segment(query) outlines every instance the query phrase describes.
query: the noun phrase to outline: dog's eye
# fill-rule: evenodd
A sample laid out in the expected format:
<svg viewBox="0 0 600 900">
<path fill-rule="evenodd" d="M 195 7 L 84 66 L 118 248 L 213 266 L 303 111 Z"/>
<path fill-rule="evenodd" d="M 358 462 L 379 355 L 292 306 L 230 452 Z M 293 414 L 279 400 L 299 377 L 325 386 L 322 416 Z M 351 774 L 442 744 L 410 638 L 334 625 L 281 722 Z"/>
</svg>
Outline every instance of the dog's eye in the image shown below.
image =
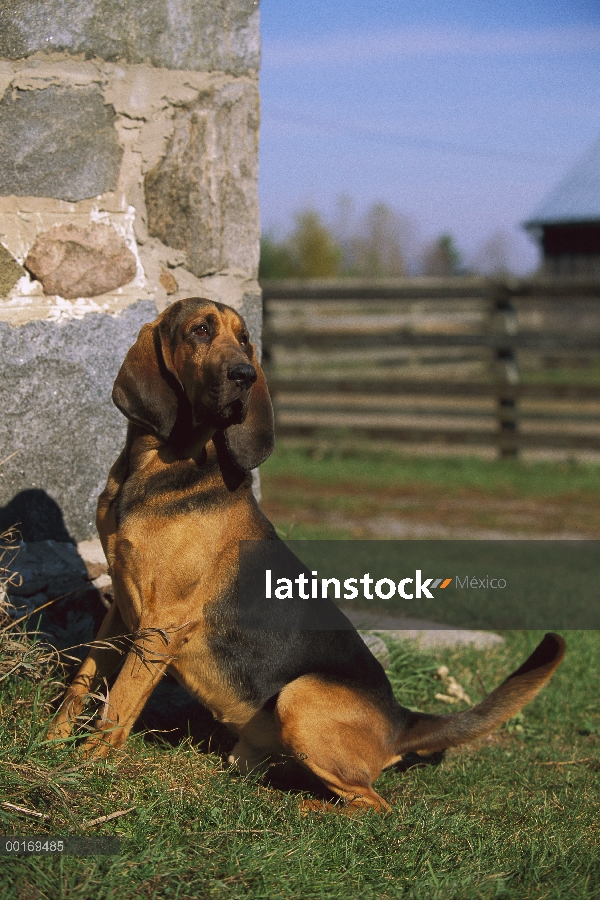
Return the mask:
<svg viewBox="0 0 600 900">
<path fill-rule="evenodd" d="M 209 335 L 209 326 L 205 323 L 199 323 L 192 328 L 191 331 L 192 334 L 203 337 Z"/>
<path fill-rule="evenodd" d="M 248 335 L 244 334 L 239 338 L 239 341 L 240 345 L 245 346 L 248 344 Z"/>
</svg>

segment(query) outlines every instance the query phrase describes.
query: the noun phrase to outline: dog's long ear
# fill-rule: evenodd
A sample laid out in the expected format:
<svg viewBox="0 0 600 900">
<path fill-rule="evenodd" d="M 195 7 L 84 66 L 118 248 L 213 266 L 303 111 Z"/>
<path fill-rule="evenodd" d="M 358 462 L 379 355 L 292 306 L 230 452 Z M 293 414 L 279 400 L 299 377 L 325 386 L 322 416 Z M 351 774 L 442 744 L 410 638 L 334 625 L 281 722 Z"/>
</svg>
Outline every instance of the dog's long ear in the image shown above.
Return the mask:
<svg viewBox="0 0 600 900">
<path fill-rule="evenodd" d="M 112 395 L 113 401 L 120 411 L 131 421 L 147 429 L 164 441 L 167 440 L 174 426 L 178 411 L 177 380 L 165 363 L 160 330 L 156 323 L 144 325 L 140 331 L 136 343 L 130 348 L 115 380 Z"/>
<path fill-rule="evenodd" d="M 243 471 L 248 472 L 257 467 L 271 455 L 275 447 L 273 409 L 264 374 L 258 362 L 253 345 L 251 363 L 259 376 L 251 389 L 248 413 L 243 423 L 229 426 L 224 433 L 227 448 L 235 465 Z"/>
</svg>

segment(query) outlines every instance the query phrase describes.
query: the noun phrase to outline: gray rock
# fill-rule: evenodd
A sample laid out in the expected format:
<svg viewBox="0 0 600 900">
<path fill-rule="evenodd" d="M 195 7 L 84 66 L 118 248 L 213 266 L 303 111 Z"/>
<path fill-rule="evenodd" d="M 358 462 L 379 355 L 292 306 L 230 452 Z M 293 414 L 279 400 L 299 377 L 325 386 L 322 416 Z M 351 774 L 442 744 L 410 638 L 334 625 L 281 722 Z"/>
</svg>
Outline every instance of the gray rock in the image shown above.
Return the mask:
<svg viewBox="0 0 600 900">
<path fill-rule="evenodd" d="M 27 543 L 21 542 L 17 553 L 10 563 L 9 571 L 18 573 L 21 577 L 21 583 L 8 589 L 9 597 L 32 597 L 42 591 L 52 597 L 56 597 L 68 591 L 84 587 L 88 579 L 87 568 L 78 553 L 75 545 L 71 543 L 47 540 L 38 542 Z"/>
<path fill-rule="evenodd" d="M 70 225 L 56 226 L 48 231 L 39 234 L 25 261 L 25 267 L 42 283 L 45 294 L 55 294 L 68 299 L 97 296 L 126 284 L 133 279 L 136 273 L 136 259 L 122 237 L 108 225 L 93 223 L 84 228 Z"/>
<path fill-rule="evenodd" d="M 14 259 L 10 253 L 4 246 L 0 245 L 0 297 L 4 298 L 12 289 L 16 283 L 25 273 L 24 268 Z"/>
<path fill-rule="evenodd" d="M 61 541 L 82 540 L 95 537 L 95 509 L 98 495 L 105 485 L 108 471 L 124 444 L 126 421 L 111 402 L 112 385 L 126 352 L 134 342 L 142 325 L 156 317 L 155 303 L 144 301 L 131 306 L 118 317 L 90 313 L 82 319 L 62 322 L 36 321 L 17 328 L 0 322 L 0 358 L 2 362 L 2 378 L 0 382 L 0 460 L 17 451 L 0 469 L 0 529 L 19 523 L 23 539 L 28 542 L 49 539 Z"/>
<path fill-rule="evenodd" d="M 386 645 L 382 639 L 377 635 L 369 633 L 360 633 L 361 638 L 371 652 L 378 660 L 384 668 L 388 668 L 390 663 L 390 655 Z"/>
<path fill-rule="evenodd" d="M 98 588 L 108 589 L 113 587 L 107 574 L 108 568 L 107 561 L 99 538 L 96 538 L 77 543 L 77 549 L 78 553 L 85 565 L 89 577 Z M 108 578 L 108 582 L 102 579 Z"/>
<path fill-rule="evenodd" d="M 479 649 L 483 649 L 504 644 L 504 638 L 497 634 L 489 632 L 460 629 L 438 628 L 427 630 L 405 629 L 398 631 L 387 631 L 386 635 L 392 640 L 414 640 L 420 647 L 430 649 L 456 648 L 469 645 Z"/>
<path fill-rule="evenodd" d="M 79 201 L 116 188 L 122 154 L 114 125 L 115 115 L 113 107 L 105 104 L 99 87 L 65 88 L 52 85 L 42 90 L 8 90 L 0 102 L 0 194 L 6 195 L 50 197 L 70 201 Z"/>
<path fill-rule="evenodd" d="M 244 319 L 249 330 L 250 338 L 256 349 L 260 361 L 262 353 L 262 325 L 263 315 L 262 296 L 260 292 L 252 292 L 246 291 L 243 295 L 241 308 L 240 312 Z"/>
<path fill-rule="evenodd" d="M 35 611 L 27 622 L 28 630 L 35 628 L 40 638 L 60 650 L 69 649 L 69 655 L 77 657 L 82 661 L 90 651 L 89 643 L 95 640 L 106 613 L 106 608 L 103 604 L 99 592 L 92 586 L 87 586 L 68 594 L 39 612 Z"/>
<path fill-rule="evenodd" d="M 48 540 L 37 542 L 19 544 L 17 555 L 11 554 L 11 560 L 3 559 L 10 572 L 19 574 L 20 582 L 16 579 L 9 586 L 7 612 L 14 620 L 27 616 L 24 625 L 30 633 L 35 632 L 38 638 L 61 650 L 69 648 L 69 655 L 83 659 L 89 651 L 89 642 L 95 639 L 108 607 L 101 591 L 90 580 L 88 566 L 79 553 L 79 547 L 71 543 Z"/>
<path fill-rule="evenodd" d="M 14 619 L 19 619 L 25 616 L 31 615 L 48 601 L 47 593 L 41 592 L 27 597 L 23 597 L 13 594 L 9 595 L 9 615 Z"/>
<path fill-rule="evenodd" d="M 472 645 L 479 649 L 504 644 L 504 638 L 492 632 L 455 628 L 439 623 L 394 616 L 385 615 L 364 610 L 354 610 L 344 609 L 343 611 L 357 629 L 367 629 L 386 634 L 388 638 L 395 641 L 410 640 L 415 641 L 420 647 L 431 649 Z"/>
<path fill-rule="evenodd" d="M 0 31 L 0 55 L 12 59 L 25 57 L 37 52 L 66 51 L 70 53 L 129 63 L 146 63 L 160 67 L 206 71 L 220 70 L 240 75 L 259 68 L 260 57 L 258 1 L 252 0 L 204 0 L 193 2 L 186 0 L 13 0 L 2 5 L 2 27 Z"/>
<path fill-rule="evenodd" d="M 164 157 L 144 178 L 149 233 L 169 246 L 187 253 L 187 267 L 198 277 L 227 270 L 255 274 L 258 264 L 259 241 L 257 179 L 258 93 L 253 83 L 235 82 L 200 94 L 195 103 L 176 110 L 173 134 Z"/>
</svg>

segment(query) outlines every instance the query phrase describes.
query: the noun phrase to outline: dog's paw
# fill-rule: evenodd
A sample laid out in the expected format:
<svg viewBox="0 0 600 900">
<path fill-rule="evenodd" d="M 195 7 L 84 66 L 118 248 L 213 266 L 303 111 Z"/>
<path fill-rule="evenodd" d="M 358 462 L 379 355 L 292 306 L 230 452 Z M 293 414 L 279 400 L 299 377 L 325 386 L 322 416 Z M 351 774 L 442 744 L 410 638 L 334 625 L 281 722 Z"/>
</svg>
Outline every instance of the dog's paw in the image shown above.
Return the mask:
<svg viewBox="0 0 600 900">
<path fill-rule="evenodd" d="M 326 813 L 338 815 L 351 816 L 371 811 L 372 812 L 382 813 L 388 815 L 391 811 L 389 805 L 381 798 L 379 798 L 380 803 L 374 803 L 370 800 L 360 796 L 357 796 L 349 800 L 339 800 L 335 802 L 329 802 L 322 800 L 310 798 L 306 798 L 301 801 L 298 808 L 300 813 L 303 817 L 313 813 Z"/>
<path fill-rule="evenodd" d="M 59 715 L 51 722 L 46 733 L 46 739 L 50 741 L 65 739 L 71 736 L 75 722 L 68 716 Z"/>
<path fill-rule="evenodd" d="M 259 769 L 269 758 L 269 754 L 242 741 L 239 741 L 228 756 L 228 761 L 230 765 L 236 768 L 240 775 L 247 775 Z"/>
<path fill-rule="evenodd" d="M 81 748 L 83 756 L 86 760 L 92 761 L 105 759 L 109 754 L 112 748 L 110 743 L 104 737 L 93 735 L 85 740 Z"/>
</svg>

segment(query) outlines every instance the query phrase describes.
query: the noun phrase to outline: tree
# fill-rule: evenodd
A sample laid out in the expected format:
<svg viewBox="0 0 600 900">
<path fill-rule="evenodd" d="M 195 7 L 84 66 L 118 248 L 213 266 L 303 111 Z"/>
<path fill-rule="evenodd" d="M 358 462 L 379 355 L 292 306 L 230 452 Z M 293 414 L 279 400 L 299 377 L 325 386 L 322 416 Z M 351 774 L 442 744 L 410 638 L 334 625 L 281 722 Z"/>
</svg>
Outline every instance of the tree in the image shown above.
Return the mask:
<svg viewBox="0 0 600 900">
<path fill-rule="evenodd" d="M 423 275 L 443 277 L 459 275 L 464 271 L 462 264 L 462 258 L 451 234 L 443 234 L 424 249 L 421 270 Z"/>
<path fill-rule="evenodd" d="M 398 277 L 406 274 L 405 262 L 402 246 L 402 233 L 407 223 L 399 218 L 389 206 L 379 201 L 369 209 L 360 226 L 360 231 L 349 237 L 346 243 L 346 263 L 347 273 L 364 277 Z"/>
<path fill-rule="evenodd" d="M 342 250 L 334 236 L 322 221 L 319 213 L 314 210 L 306 210 L 296 215 L 296 225 L 287 243 L 291 254 L 294 276 L 305 278 L 313 277 L 317 278 L 334 277 L 341 275 Z"/>
<path fill-rule="evenodd" d="M 263 279 L 294 277 L 311 278 L 350 276 L 369 277 L 400 277 L 406 275 L 406 256 L 414 243 L 414 227 L 410 219 L 397 215 L 386 203 L 379 202 L 372 205 L 362 219 L 355 220 L 352 202 L 347 196 L 339 200 L 338 220 L 333 228 L 329 228 L 315 209 L 306 209 L 296 214 L 294 230 L 279 242 L 270 231 L 262 236 L 259 277 Z"/>
<path fill-rule="evenodd" d="M 277 242 L 272 233 L 266 233 L 261 238 L 259 270 L 259 278 L 264 279 L 288 278 L 293 276 L 294 272 L 294 266 L 291 253 L 288 247 L 285 243 Z"/>
</svg>

